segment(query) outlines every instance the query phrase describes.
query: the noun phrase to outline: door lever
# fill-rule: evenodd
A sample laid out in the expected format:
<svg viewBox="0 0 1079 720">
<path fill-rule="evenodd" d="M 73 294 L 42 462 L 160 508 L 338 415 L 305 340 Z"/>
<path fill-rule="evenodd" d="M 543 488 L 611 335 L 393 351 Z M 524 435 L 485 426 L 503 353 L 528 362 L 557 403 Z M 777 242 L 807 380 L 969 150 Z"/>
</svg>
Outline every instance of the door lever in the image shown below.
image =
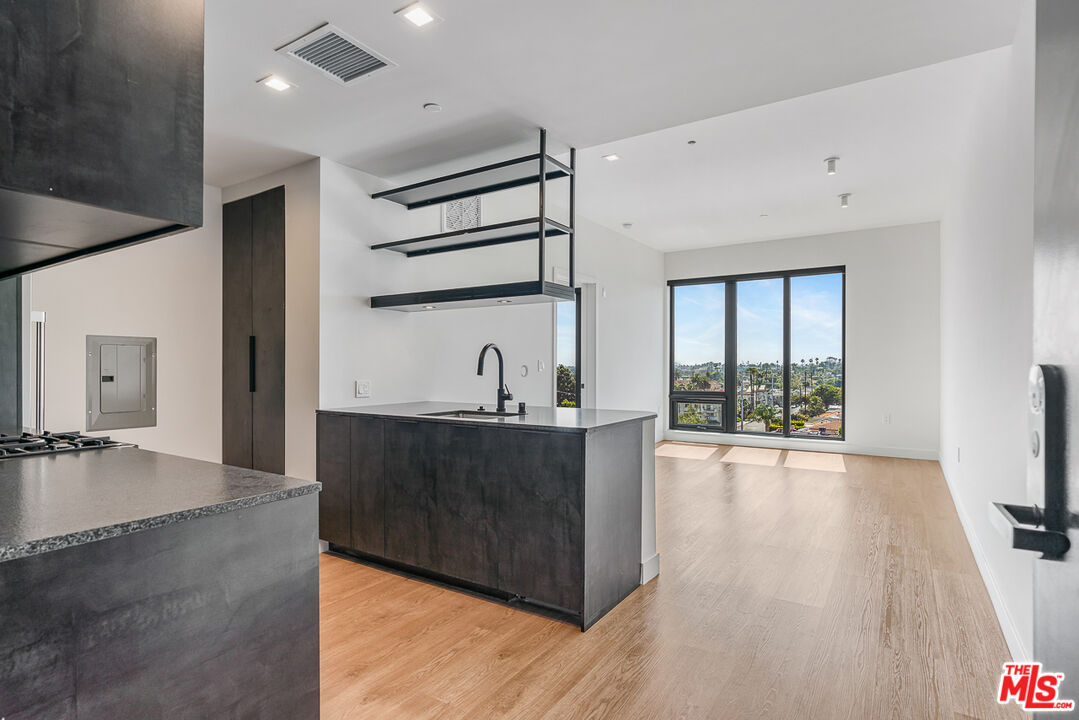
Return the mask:
<svg viewBox="0 0 1079 720">
<path fill-rule="evenodd" d="M 989 520 L 1006 536 L 1010 534 L 1013 548 L 1043 553 L 1041 559 L 1061 560 L 1070 548 L 1070 541 L 1066 533 L 1050 530 L 1040 529 L 1044 521 L 1043 511 L 1036 505 L 1029 506 L 1015 505 L 996 502 L 991 504 L 999 511 L 999 515 L 991 515 Z"/>
<path fill-rule="evenodd" d="M 1005 538 L 1009 538 L 1013 548 L 1041 552 L 1041 559 L 1060 561 L 1069 549 L 1065 462 L 1063 458 L 1065 418 L 1063 407 L 1064 390 L 1061 370 L 1055 366 L 1034 364 L 1028 373 L 1028 394 L 1027 501 L 1031 505 L 1017 505 L 994 502 L 989 510 L 989 520 Z"/>
</svg>

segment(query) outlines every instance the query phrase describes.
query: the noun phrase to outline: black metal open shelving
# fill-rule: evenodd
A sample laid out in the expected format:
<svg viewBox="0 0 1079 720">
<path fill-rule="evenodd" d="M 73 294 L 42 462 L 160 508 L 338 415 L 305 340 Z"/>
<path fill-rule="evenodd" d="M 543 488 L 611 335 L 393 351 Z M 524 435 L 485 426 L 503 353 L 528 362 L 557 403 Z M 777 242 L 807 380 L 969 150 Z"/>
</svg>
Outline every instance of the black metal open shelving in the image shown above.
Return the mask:
<svg viewBox="0 0 1079 720">
<path fill-rule="evenodd" d="M 372 308 L 383 308 L 409 312 L 443 309 L 448 306 L 455 308 L 493 306 L 499 304 L 528 304 L 546 302 L 573 301 L 576 293 L 573 288 L 548 281 L 524 281 L 518 282 L 442 290 L 424 291 L 371 297 Z"/>
<path fill-rule="evenodd" d="M 408 311 L 434 310 L 449 307 L 473 307 L 544 302 L 572 301 L 575 297 L 575 185 L 576 151 L 571 147 L 569 166 L 547 155 L 546 131 L 540 128 L 538 153 L 376 193 L 371 198 L 389 200 L 404 206 L 409 210 L 531 184 L 538 184 L 538 211 L 536 217 L 372 245 L 373 250 L 391 250 L 413 257 L 538 239 L 538 280 L 377 296 L 370 298 L 371 307 Z M 569 242 L 569 285 L 547 281 L 545 275 L 546 238 L 567 235 Z M 547 217 L 547 181 L 560 178 L 569 178 L 569 224 L 562 224 Z"/>
<path fill-rule="evenodd" d="M 539 218 L 524 219 L 403 240 L 372 245 L 371 250 L 388 249 L 403 253 L 409 257 L 483 247 L 535 239 L 539 237 Z M 545 237 L 552 237 L 570 234 L 571 228 L 548 218 L 545 222 Z"/>
<path fill-rule="evenodd" d="M 372 198 L 389 200 L 411 209 L 429 206 L 464 198 L 537 183 L 540 179 L 541 167 L 545 169 L 545 181 L 563 178 L 573 174 L 573 169 L 548 155 L 533 154 L 373 194 Z"/>
</svg>

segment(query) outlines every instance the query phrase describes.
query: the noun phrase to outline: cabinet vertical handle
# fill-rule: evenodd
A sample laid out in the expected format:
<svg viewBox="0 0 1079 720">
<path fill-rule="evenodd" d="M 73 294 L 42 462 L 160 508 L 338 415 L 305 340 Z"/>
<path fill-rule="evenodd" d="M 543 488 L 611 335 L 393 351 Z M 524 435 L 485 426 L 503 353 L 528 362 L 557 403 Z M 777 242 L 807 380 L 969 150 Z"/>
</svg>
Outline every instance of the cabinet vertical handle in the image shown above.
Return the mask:
<svg viewBox="0 0 1079 720">
<path fill-rule="evenodd" d="M 249 391 L 253 393 L 256 389 L 256 339 L 253 335 L 249 337 Z"/>
</svg>

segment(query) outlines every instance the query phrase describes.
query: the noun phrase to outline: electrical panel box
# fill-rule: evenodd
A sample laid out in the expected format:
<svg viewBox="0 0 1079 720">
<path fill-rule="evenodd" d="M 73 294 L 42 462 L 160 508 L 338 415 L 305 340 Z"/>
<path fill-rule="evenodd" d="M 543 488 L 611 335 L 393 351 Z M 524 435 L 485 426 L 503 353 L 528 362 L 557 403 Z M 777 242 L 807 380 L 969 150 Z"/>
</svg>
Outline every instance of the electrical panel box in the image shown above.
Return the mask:
<svg viewBox="0 0 1079 720">
<path fill-rule="evenodd" d="M 86 380 L 87 402 L 87 431 L 156 426 L 156 337 L 87 336 L 87 371 Z"/>
</svg>

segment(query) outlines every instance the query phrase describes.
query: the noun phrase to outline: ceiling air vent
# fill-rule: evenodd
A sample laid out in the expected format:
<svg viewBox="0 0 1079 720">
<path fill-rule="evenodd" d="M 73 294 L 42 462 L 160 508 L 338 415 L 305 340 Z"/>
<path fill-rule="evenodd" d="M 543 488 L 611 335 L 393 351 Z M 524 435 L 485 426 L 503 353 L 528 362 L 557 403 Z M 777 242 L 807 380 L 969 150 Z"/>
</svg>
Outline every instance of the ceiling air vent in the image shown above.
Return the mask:
<svg viewBox="0 0 1079 720">
<path fill-rule="evenodd" d="M 395 63 L 364 46 L 333 25 L 326 24 L 277 50 L 278 52 L 291 56 L 317 69 L 341 84 L 347 85 L 378 70 L 395 66 Z"/>
</svg>

